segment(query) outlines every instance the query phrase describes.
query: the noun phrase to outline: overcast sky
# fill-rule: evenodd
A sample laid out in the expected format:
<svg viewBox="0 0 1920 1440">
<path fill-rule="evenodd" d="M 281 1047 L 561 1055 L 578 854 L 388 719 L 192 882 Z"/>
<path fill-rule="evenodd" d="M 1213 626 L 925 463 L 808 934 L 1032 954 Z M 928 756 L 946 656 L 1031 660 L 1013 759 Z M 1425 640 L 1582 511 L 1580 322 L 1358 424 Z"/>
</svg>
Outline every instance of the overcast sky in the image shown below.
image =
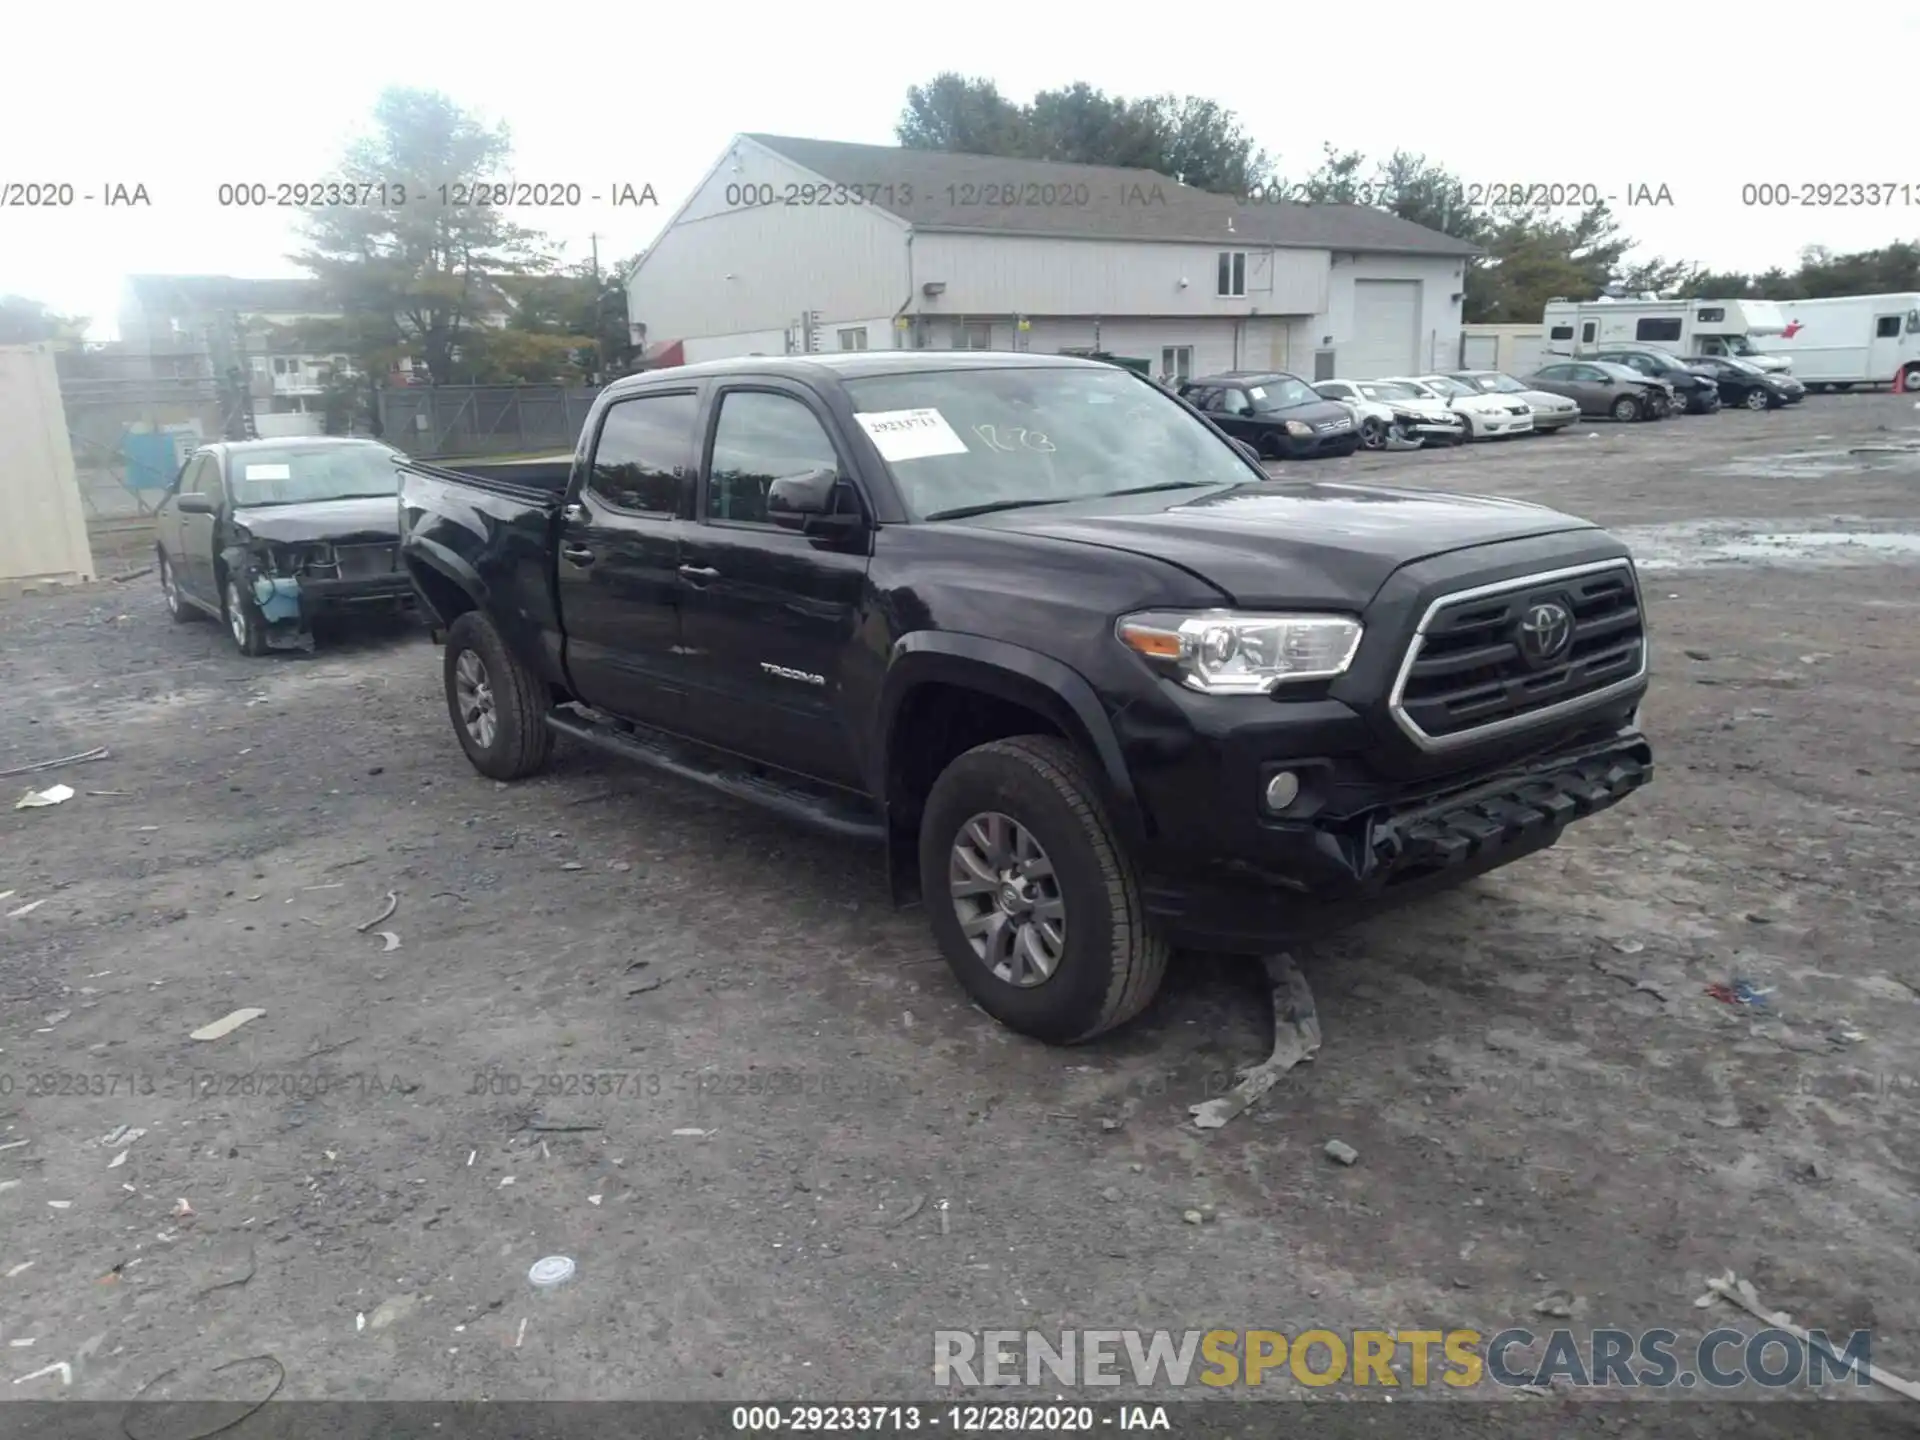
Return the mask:
<svg viewBox="0 0 1920 1440">
<path fill-rule="evenodd" d="M 1291 177 L 1306 173 L 1326 142 L 1383 156 L 1402 145 L 1445 163 L 1470 183 L 1595 184 L 1647 255 L 1685 256 L 1725 270 L 1791 266 L 1804 244 L 1856 250 L 1920 236 L 1920 147 L 1911 138 L 1920 7 L 1874 6 L 1855 24 L 1810 25 L 1782 0 L 1759 0 L 1752 17 L 1778 10 L 1779 25 L 1657 8 L 1613 13 L 1503 3 L 1177 8 L 1140 3 L 1102 9 L 1018 3 L 683 7 L 419 6 L 339 0 L 315 8 L 197 1 L 141 7 L 113 5 L 16 5 L 0 23 L 8 71 L 0 90 L 0 182 L 70 181 L 81 194 L 144 183 L 150 208 L 0 209 L 0 289 L 93 317 L 96 337 L 111 338 L 120 277 L 131 272 L 296 275 L 289 214 L 219 208 L 220 183 L 323 179 L 384 85 L 430 86 L 513 129 L 517 179 L 580 183 L 588 193 L 652 183 L 662 207 L 522 212 L 582 258 L 595 232 L 604 262 L 644 247 L 737 131 L 756 131 L 888 145 L 908 85 L 948 68 L 991 78 L 1014 100 L 1078 80 L 1125 96 L 1170 91 L 1208 96 L 1233 109 Z M 1743 184 L 1889 181 L 1907 192 L 1877 209 L 1744 206 Z M 1642 185 L 1671 192 L 1670 207 L 1627 207 L 1626 194 Z"/>
</svg>

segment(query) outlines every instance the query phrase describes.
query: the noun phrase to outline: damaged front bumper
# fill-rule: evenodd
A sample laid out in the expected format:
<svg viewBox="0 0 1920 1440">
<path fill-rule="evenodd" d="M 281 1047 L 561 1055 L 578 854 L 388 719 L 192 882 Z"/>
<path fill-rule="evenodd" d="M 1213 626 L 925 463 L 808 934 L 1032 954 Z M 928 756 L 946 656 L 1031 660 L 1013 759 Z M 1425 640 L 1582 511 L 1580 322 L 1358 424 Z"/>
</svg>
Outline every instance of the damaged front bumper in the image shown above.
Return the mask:
<svg viewBox="0 0 1920 1440">
<path fill-rule="evenodd" d="M 373 609 L 396 609 L 413 603 L 413 589 L 404 571 L 341 578 L 308 574 L 290 575 L 278 572 L 286 568 L 267 558 L 249 556 L 245 568 L 245 581 L 261 622 L 268 646 L 275 649 L 312 650 L 314 619 Z"/>
<path fill-rule="evenodd" d="M 1216 855 L 1182 866 L 1180 874 L 1150 873 L 1144 888 L 1147 910 L 1170 942 L 1181 947 L 1258 953 L 1342 926 L 1504 865 L 1555 843 L 1569 823 L 1610 807 L 1648 782 L 1654 770 L 1650 745 L 1631 725 L 1620 732 L 1436 791 L 1385 799 L 1365 809 L 1293 822 L 1265 820 L 1252 854 Z"/>
</svg>

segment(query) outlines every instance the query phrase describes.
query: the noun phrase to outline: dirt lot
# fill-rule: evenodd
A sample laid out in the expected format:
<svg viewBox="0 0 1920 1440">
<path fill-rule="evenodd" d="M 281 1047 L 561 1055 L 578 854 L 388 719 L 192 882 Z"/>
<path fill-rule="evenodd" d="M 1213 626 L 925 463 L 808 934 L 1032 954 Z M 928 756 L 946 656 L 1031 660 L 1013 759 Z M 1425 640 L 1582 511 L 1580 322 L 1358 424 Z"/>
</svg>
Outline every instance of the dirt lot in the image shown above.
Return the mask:
<svg viewBox="0 0 1920 1440">
<path fill-rule="evenodd" d="M 1624 528 L 1647 559 L 1656 681 L 1644 718 L 1662 768 L 1651 787 L 1538 858 L 1302 954 L 1326 1035 L 1321 1053 L 1225 1130 L 1197 1132 L 1186 1115 L 1269 1043 L 1257 966 L 1195 959 L 1139 1024 L 1079 1052 L 1024 1042 L 967 1007 L 915 914 L 890 911 L 873 857 L 566 746 L 552 775 L 510 789 L 475 776 L 449 733 L 436 649 L 410 629 L 351 634 L 306 657 L 243 661 L 214 624 L 171 625 L 152 580 L 0 604 L 0 768 L 106 745 L 112 758 L 46 775 L 80 792 L 62 806 L 0 814 L 0 1358 L 9 1380 L 67 1361 L 7 1397 L 128 1397 L 161 1373 L 270 1352 L 286 1369 L 283 1397 L 898 1397 L 929 1394 L 935 1328 L 1539 1327 L 1542 1297 L 1568 1291 L 1576 1324 L 1700 1331 L 1703 1277 L 1734 1268 L 1805 1326 L 1873 1329 L 1875 1361 L 1914 1376 L 1920 1358 L 1920 455 L 1847 452 L 1920 437 L 1911 397 L 1816 397 L 1790 413 L 1725 415 L 1299 468 L 1540 500 Z M 536 1299 L 527 1267 L 552 1253 L 578 1261 L 571 1285 Z M 220 1041 L 188 1032 L 247 1005 L 266 1012 Z M 1751 1006 L 1706 993 L 1739 979 L 1768 994 Z M 1350 1169 L 1321 1155 L 1335 1136 L 1360 1152 Z"/>
</svg>

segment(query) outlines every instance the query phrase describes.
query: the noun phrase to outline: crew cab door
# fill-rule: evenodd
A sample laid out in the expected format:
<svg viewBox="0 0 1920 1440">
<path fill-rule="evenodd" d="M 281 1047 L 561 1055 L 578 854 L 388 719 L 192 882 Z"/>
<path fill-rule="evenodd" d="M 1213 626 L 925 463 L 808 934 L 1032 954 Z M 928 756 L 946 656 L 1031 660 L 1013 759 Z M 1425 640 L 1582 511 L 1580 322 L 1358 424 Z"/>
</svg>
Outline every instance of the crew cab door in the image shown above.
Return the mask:
<svg viewBox="0 0 1920 1440">
<path fill-rule="evenodd" d="M 689 387 L 645 392 L 613 402 L 602 411 L 579 476 L 561 515 L 555 563 L 568 680 L 578 698 L 619 718 L 679 730 L 685 705 L 680 643 L 681 541 L 694 475 L 698 390 Z"/>
<path fill-rule="evenodd" d="M 864 513 L 844 445 L 836 440 L 833 424 L 810 391 L 766 378 L 715 386 L 706 418 L 697 521 L 686 527 L 683 548 L 683 636 L 688 672 L 688 734 L 753 759 L 829 783 L 858 788 L 863 772 L 845 715 L 844 666 L 857 641 L 872 532 L 866 524 L 838 537 L 812 536 L 774 526 L 767 517 L 766 494 L 772 480 L 829 468 L 842 476 L 835 508 Z"/>
</svg>

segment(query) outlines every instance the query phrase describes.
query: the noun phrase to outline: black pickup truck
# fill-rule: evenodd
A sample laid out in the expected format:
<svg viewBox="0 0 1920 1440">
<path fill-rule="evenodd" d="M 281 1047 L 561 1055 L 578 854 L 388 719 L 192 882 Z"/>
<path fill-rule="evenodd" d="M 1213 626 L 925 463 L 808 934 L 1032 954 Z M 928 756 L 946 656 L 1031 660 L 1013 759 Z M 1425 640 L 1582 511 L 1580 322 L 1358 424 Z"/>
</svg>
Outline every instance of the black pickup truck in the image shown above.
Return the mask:
<svg viewBox="0 0 1920 1440">
<path fill-rule="evenodd" d="M 465 469 L 401 467 L 402 559 L 444 650 L 445 691 L 458 741 L 481 773 L 508 780 L 539 770 L 559 733 L 883 845 L 896 903 L 920 899 L 953 972 L 984 1009 L 1012 1028 L 1057 1043 L 1085 1040 L 1130 1018 L 1150 1001 L 1176 946 L 1253 954 L 1518 859 L 1645 783 L 1653 760 L 1637 723 L 1649 662 L 1638 575 L 1623 544 L 1585 521 L 1513 501 L 1270 477 L 1250 453 L 1163 389 L 1108 364 L 1058 356 L 903 351 L 707 362 L 622 379 L 598 395 L 571 461 Z"/>
</svg>

